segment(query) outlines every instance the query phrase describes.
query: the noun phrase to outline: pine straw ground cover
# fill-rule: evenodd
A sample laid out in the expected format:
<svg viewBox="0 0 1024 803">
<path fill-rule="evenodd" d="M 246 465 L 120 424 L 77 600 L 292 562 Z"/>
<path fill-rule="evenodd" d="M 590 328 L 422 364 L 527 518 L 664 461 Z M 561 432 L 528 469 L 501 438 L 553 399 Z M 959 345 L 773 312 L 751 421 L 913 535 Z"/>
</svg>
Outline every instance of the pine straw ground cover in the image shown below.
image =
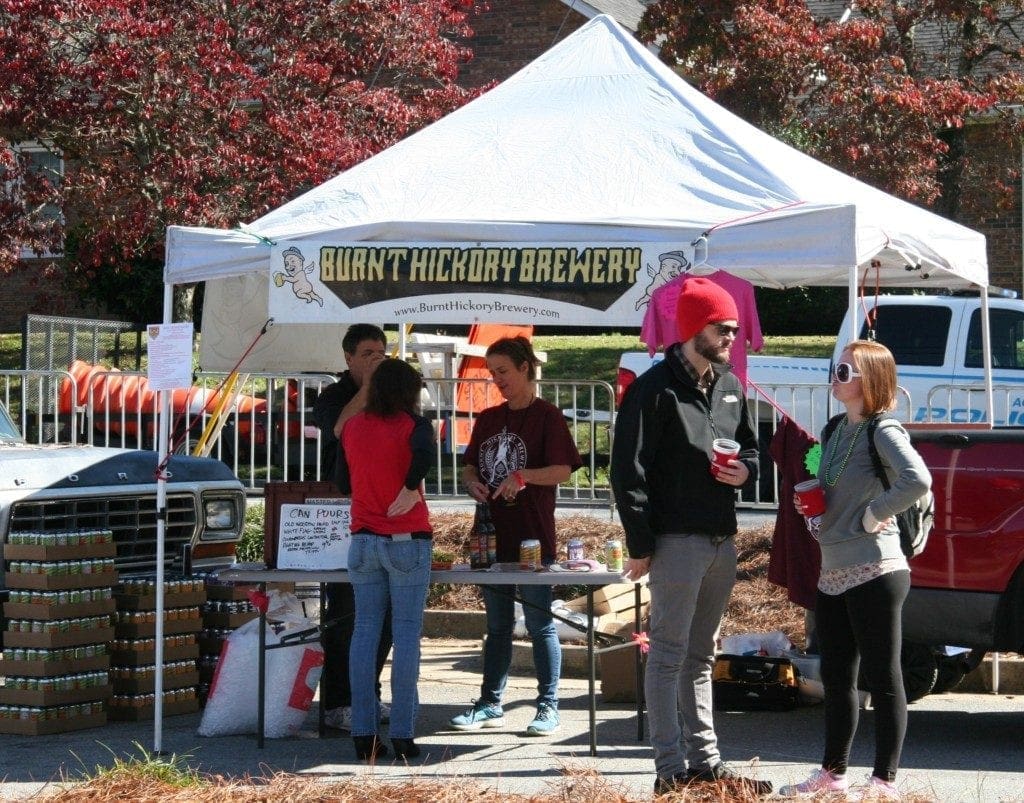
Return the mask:
<svg viewBox="0 0 1024 803">
<path fill-rule="evenodd" d="M 76 786 L 33 799 L 47 803 L 190 803 L 197 800 L 206 803 L 465 803 L 470 800 L 479 803 L 633 803 L 638 799 L 630 796 L 594 769 L 564 765 L 561 777 L 550 782 L 548 792 L 529 796 L 498 793 L 477 782 L 461 778 L 387 783 L 362 775 L 328 783 L 322 779 L 280 773 L 264 778 L 235 780 L 218 777 L 205 779 L 184 771 L 179 781 L 168 778 L 166 770 L 154 772 L 150 760 L 122 766 Z M 668 794 L 657 799 L 668 803 L 754 803 L 760 798 L 723 786 L 707 786 L 699 791 Z"/>
</svg>

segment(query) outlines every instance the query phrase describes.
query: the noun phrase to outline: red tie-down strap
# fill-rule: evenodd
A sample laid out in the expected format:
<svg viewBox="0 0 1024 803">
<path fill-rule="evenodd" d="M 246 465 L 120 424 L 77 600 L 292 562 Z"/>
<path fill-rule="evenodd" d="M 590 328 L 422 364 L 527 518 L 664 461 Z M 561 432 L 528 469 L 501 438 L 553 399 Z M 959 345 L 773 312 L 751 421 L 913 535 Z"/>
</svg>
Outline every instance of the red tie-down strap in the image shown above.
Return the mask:
<svg viewBox="0 0 1024 803">
<path fill-rule="evenodd" d="M 632 634 L 632 639 L 638 646 L 642 654 L 647 654 L 650 648 L 649 635 L 645 632 L 635 633 Z"/>
</svg>

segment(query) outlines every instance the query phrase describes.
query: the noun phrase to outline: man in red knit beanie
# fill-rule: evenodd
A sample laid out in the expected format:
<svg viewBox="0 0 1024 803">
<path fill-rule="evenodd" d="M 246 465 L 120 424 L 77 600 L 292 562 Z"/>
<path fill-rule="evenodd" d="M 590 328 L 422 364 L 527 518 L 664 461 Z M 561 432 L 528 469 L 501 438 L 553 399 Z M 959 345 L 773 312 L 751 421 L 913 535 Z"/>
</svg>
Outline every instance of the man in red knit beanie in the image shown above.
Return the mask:
<svg viewBox="0 0 1024 803">
<path fill-rule="evenodd" d="M 691 277 L 684 282 L 677 303 L 676 317 L 680 343 L 691 339 L 708 324 L 714 322 L 731 322 L 735 324 L 739 316 L 734 299 L 725 289 L 709 279 L 701 277 Z"/>
<path fill-rule="evenodd" d="M 636 580 L 648 574 L 651 597 L 650 647 L 645 677 L 645 693 L 656 772 L 655 795 L 669 794 L 705 784 L 730 786 L 739 797 L 771 794 L 772 783 L 739 776 L 722 762 L 713 722 L 711 678 L 717 632 L 736 577 L 736 489 L 756 479 L 758 468 L 757 440 L 740 381 L 731 372 L 727 360 L 738 330 L 738 310 L 729 292 L 706 278 L 694 277 L 684 283 L 677 302 L 678 341 L 666 349 L 665 359 L 637 378 L 628 388 L 616 418 L 611 465 L 611 484 L 624 528 L 629 556 L 625 577 Z M 739 442 L 739 454 L 711 473 L 712 441 L 725 438 Z"/>
</svg>

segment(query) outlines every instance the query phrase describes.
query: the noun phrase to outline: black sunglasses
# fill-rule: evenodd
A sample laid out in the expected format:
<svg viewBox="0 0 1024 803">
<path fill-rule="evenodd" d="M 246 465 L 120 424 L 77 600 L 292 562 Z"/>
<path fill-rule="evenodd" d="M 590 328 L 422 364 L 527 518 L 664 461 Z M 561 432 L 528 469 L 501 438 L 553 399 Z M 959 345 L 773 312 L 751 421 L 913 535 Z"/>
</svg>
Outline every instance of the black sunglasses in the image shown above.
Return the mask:
<svg viewBox="0 0 1024 803">
<path fill-rule="evenodd" d="M 861 373 L 855 371 L 849 363 L 842 362 L 835 365 L 833 368 L 832 374 L 835 380 L 843 384 L 851 382 L 854 378 L 861 377 Z"/>
<path fill-rule="evenodd" d="M 719 336 L 723 337 L 730 336 L 734 337 L 738 336 L 739 326 L 732 326 L 720 323 L 712 324 L 716 329 Z"/>
</svg>

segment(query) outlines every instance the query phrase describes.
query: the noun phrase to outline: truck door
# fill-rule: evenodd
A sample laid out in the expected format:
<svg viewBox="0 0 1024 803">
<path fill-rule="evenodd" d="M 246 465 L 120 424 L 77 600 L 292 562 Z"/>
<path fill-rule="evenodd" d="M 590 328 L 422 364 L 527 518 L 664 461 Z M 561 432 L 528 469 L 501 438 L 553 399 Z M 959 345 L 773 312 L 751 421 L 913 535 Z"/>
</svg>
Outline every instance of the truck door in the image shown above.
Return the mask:
<svg viewBox="0 0 1024 803">
<path fill-rule="evenodd" d="M 990 307 L 991 342 L 994 394 L 995 426 L 1024 426 L 1024 310 Z M 981 386 L 984 382 L 982 356 L 981 308 L 972 311 L 966 335 L 964 349 L 958 357 L 954 379 L 955 383 Z M 972 390 L 969 407 L 984 411 L 985 406 L 983 390 Z"/>
</svg>

